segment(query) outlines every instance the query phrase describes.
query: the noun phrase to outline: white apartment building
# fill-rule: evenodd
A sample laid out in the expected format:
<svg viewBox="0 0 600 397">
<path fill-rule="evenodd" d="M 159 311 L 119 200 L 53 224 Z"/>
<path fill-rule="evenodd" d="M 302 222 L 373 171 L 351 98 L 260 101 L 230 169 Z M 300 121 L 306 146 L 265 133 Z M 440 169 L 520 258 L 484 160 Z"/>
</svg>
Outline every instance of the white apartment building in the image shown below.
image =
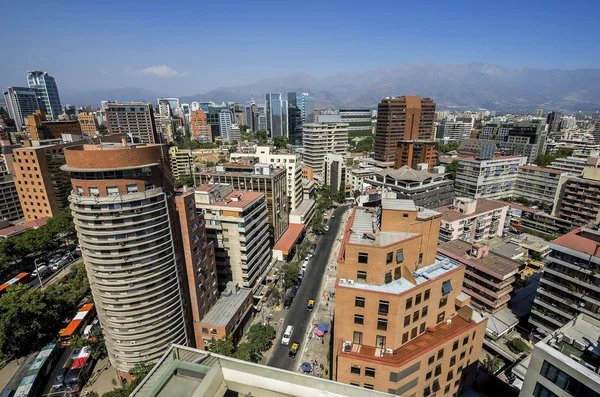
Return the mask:
<svg viewBox="0 0 600 397">
<path fill-rule="evenodd" d="M 367 166 L 359 166 L 346 169 L 346 185 L 351 187 L 352 192 L 359 190 L 358 191 L 362 192 L 366 180 L 373 178 L 376 171 L 382 171 L 382 169 L 377 167 Z"/>
<path fill-rule="evenodd" d="M 346 150 L 348 138 L 348 123 L 312 123 L 303 125 L 303 142 L 304 150 L 303 161 L 306 166 L 312 168 L 314 173 L 322 175 L 324 171 L 324 162 L 326 153 L 344 154 Z"/>
<path fill-rule="evenodd" d="M 545 397 L 598 396 L 600 389 L 600 321 L 584 314 L 580 314 L 572 320 L 537 343 L 531 355 L 513 369 L 513 372 L 522 383 L 520 397 Z"/>
<path fill-rule="evenodd" d="M 460 159 L 454 184 L 454 188 L 458 196 L 478 199 L 481 198 L 494 199 L 508 197 L 512 197 L 514 193 L 514 185 L 516 184 L 518 167 L 527 163 L 527 157 L 511 156 L 500 156 L 486 160 L 482 160 L 475 158 L 466 158 Z"/>
<path fill-rule="evenodd" d="M 514 186 L 514 196 L 524 197 L 532 201 L 540 201 L 553 206 L 556 199 L 556 195 L 561 175 L 566 174 L 566 171 L 527 165 L 525 165 L 518 168 L 516 184 Z"/>
<path fill-rule="evenodd" d="M 195 199 L 198 210 L 204 212 L 206 225 L 207 237 L 214 242 L 216 264 L 220 290 L 224 289 L 229 280 L 248 288 L 252 288 L 258 285 L 268 273 L 271 260 L 271 250 L 269 244 L 269 229 L 267 224 L 268 216 L 267 204 L 264 194 L 260 192 L 235 190 L 228 184 L 215 184 L 211 185 L 201 185 L 195 189 Z"/>
<path fill-rule="evenodd" d="M 469 139 L 471 135 L 472 127 L 472 123 L 469 123 L 461 121 L 447 121 L 444 125 L 443 132 L 444 130 L 444 137 L 452 140 L 456 140 Z"/>
</svg>

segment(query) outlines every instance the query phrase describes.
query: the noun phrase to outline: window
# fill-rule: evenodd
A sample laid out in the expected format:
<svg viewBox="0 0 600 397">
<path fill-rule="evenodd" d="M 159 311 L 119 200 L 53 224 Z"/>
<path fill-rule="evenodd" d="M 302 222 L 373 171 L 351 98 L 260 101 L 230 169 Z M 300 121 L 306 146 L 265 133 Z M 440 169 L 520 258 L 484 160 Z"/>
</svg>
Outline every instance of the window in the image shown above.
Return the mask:
<svg viewBox="0 0 600 397">
<path fill-rule="evenodd" d="M 391 264 L 393 261 L 393 252 L 389 252 L 388 254 L 387 252 L 386 260 L 386 264 Z"/>
<path fill-rule="evenodd" d="M 417 321 L 419 318 L 420 310 L 419 312 L 418 310 L 414 312 L 413 315 L 413 322 Z"/>
<path fill-rule="evenodd" d="M 462 344 L 463 346 L 467 344 L 469 340 L 468 334 L 463 340 Z"/>
<path fill-rule="evenodd" d="M 396 262 L 399 263 L 403 262 L 404 258 L 403 251 L 402 249 L 396 251 Z"/>
<path fill-rule="evenodd" d="M 81 195 L 83 195 L 83 191 L 84 192 L 82 187 L 81 186 L 77 186 L 76 189 L 77 189 L 77 193 Z"/>
<path fill-rule="evenodd" d="M 202 333 L 207 334 L 208 334 L 209 330 L 208 332 L 208 328 L 202 328 Z"/>
<path fill-rule="evenodd" d="M 403 218 L 408 218 L 409 216 L 409 214 L 407 213 L 403 213 Z"/>
<path fill-rule="evenodd" d="M 413 301 L 412 297 L 410 298 L 408 298 L 406 302 L 406 309 L 408 309 L 412 308 Z"/>
<path fill-rule="evenodd" d="M 435 379 L 432 385 L 432 389 L 434 393 L 440 390 L 440 387 L 439 382 L 436 378 L 436 381 Z"/>
<path fill-rule="evenodd" d="M 423 307 L 421 315 L 421 317 L 425 317 L 427 315 L 428 311 L 428 306 L 424 306 L 426 307 Z"/>
<path fill-rule="evenodd" d="M 423 253 L 420 253 L 419 255 L 418 264 L 422 264 L 423 257 Z"/>
<path fill-rule="evenodd" d="M 134 193 L 138 192 L 138 188 L 137 184 L 128 184 L 127 186 L 126 184 L 127 192 L 128 193 Z"/>
<path fill-rule="evenodd" d="M 362 344 L 362 336 L 363 336 L 362 332 L 354 331 L 353 338 L 353 343 L 356 344 Z"/>
<path fill-rule="evenodd" d="M 90 196 L 99 196 L 99 189 L 96 187 L 90 187 L 88 188 Z"/>
<path fill-rule="evenodd" d="M 569 394 L 573 396 L 584 396 L 597 397 L 599 394 L 590 389 L 590 388 L 545 360 L 539 373 L 560 388 L 564 390 Z M 540 394 L 541 397 L 545 397 L 547 395 Z M 535 392 L 534 390 L 534 396 L 537 396 Z"/>
<path fill-rule="evenodd" d="M 464 351 L 460 354 L 460 358 L 459 359 L 461 360 L 465 358 L 466 352 Z"/>
<path fill-rule="evenodd" d="M 371 384 L 366 384 L 365 382 L 364 387 L 366 389 L 368 389 L 373 390 L 374 388 L 375 387 Z"/>
<path fill-rule="evenodd" d="M 417 305 L 421 303 L 422 299 L 422 294 L 420 293 L 416 295 L 415 300 L 415 305 Z"/>
<path fill-rule="evenodd" d="M 115 187 L 108 187 L 106 188 L 108 197 L 109 196 L 114 196 L 119 195 L 118 187 L 114 186 Z"/>
<path fill-rule="evenodd" d="M 355 307 L 365 308 L 365 298 L 363 297 L 355 297 Z"/>
<path fill-rule="evenodd" d="M 431 389 L 430 386 L 429 386 L 425 387 L 425 388 L 423 392 L 424 397 L 428 397 L 431 393 Z"/>
<path fill-rule="evenodd" d="M 440 308 L 446 305 L 448 300 L 447 297 L 448 296 L 443 296 L 440 300 L 439 304 L 439 308 Z"/>
<path fill-rule="evenodd" d="M 544 386 L 537 382 L 536 383 L 533 394 L 534 397 L 559 397 L 554 393 L 552 392 Z"/>
<path fill-rule="evenodd" d="M 389 302 L 387 301 L 379 301 L 379 305 L 378 312 L 379 315 L 387 315 L 389 312 Z"/>
<path fill-rule="evenodd" d="M 437 318 L 437 322 L 438 324 L 443 321 L 444 321 L 445 316 L 445 312 L 442 312 L 438 314 Z"/>
<path fill-rule="evenodd" d="M 472 345 L 469 349 L 469 354 L 473 353 L 472 352 L 473 347 Z"/>
<path fill-rule="evenodd" d="M 410 325 L 410 314 L 408 317 L 407 315 L 404 319 L 404 325 L 405 327 L 409 325 Z"/>
<path fill-rule="evenodd" d="M 393 281 L 392 276 L 392 271 L 390 270 L 385 273 L 384 282 L 386 284 L 391 283 Z"/>
<path fill-rule="evenodd" d="M 370 377 L 374 378 L 375 376 L 375 369 L 373 368 L 366 367 L 365 370 L 365 375 L 366 377 Z"/>
<path fill-rule="evenodd" d="M 451 367 L 455 365 L 456 363 L 456 356 L 452 356 L 450 362 L 449 366 Z"/>
<path fill-rule="evenodd" d="M 357 281 L 359 282 L 366 283 L 367 277 L 367 272 L 365 271 L 357 271 Z"/>
<path fill-rule="evenodd" d="M 379 318 L 378 321 L 377 325 L 377 329 L 380 330 L 386 331 L 387 329 L 387 319 L 385 319 Z"/>
<path fill-rule="evenodd" d="M 460 374 L 461 373 L 463 368 L 462 365 L 458 367 L 457 368 L 457 374 Z"/>
<path fill-rule="evenodd" d="M 437 358 L 438 360 L 442 358 L 444 353 L 444 349 L 440 349 L 437 353 Z"/>
<path fill-rule="evenodd" d="M 444 390 L 444 393 L 447 394 L 449 392 L 450 388 L 450 384 L 446 385 L 446 386 Z"/>
<path fill-rule="evenodd" d="M 435 359 L 435 355 L 434 355 L 430 357 L 429 357 L 428 361 L 428 365 L 434 364 L 433 363 Z"/>
<path fill-rule="evenodd" d="M 401 278 L 401 269 L 400 267 L 396 267 L 394 270 L 394 279 L 396 280 Z"/>
<path fill-rule="evenodd" d="M 416 327 L 414 327 L 411 331 L 411 339 L 415 338 L 417 336 L 417 332 L 418 328 Z"/>
<path fill-rule="evenodd" d="M 442 285 L 442 294 L 445 295 L 449 294 L 452 290 L 452 287 L 450 281 L 448 280 L 449 281 L 444 281 Z"/>
<path fill-rule="evenodd" d="M 386 343 L 386 336 L 376 335 L 376 346 L 380 348 L 385 349 Z"/>
<path fill-rule="evenodd" d="M 363 325 L 364 323 L 364 316 L 362 315 L 355 314 L 354 317 L 354 324 Z"/>
<path fill-rule="evenodd" d="M 453 346 L 452 351 L 456 351 L 457 350 L 459 346 L 459 342 L 457 341 L 456 340 L 453 344 Z"/>
<path fill-rule="evenodd" d="M 407 332 L 405 332 L 402 337 L 402 342 L 403 344 L 407 342 L 408 340 L 409 333 Z"/>
<path fill-rule="evenodd" d="M 441 364 L 438 364 L 435 368 L 434 376 L 435 374 L 435 376 L 439 376 L 441 373 L 441 366 L 442 368 Z"/>
<path fill-rule="evenodd" d="M 428 300 L 430 296 L 430 289 L 429 289 L 425 291 L 424 294 L 424 301 Z"/>
<path fill-rule="evenodd" d="M 419 333 L 421 333 L 425 332 L 426 324 L 425 322 L 421 324 L 420 327 Z"/>
<path fill-rule="evenodd" d="M 355 382 L 350 382 L 350 385 L 360 387 L 360 384 Z"/>
<path fill-rule="evenodd" d="M 361 373 L 360 367 L 355 365 L 352 365 L 351 368 L 351 374 L 355 374 L 360 375 Z"/>
<path fill-rule="evenodd" d="M 363 264 L 367 264 L 368 262 L 368 253 L 363 253 L 359 252 L 358 255 L 358 263 Z"/>
<path fill-rule="evenodd" d="M 472 335 L 472 338 L 471 338 L 473 341 L 476 335 L 476 331 L 474 331 Z"/>
</svg>

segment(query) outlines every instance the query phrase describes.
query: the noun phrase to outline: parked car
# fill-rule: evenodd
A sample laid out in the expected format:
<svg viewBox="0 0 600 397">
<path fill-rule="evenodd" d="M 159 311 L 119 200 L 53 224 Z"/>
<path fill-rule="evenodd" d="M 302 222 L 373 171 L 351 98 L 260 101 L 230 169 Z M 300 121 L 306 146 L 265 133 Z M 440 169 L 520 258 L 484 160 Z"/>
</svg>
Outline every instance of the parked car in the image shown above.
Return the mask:
<svg viewBox="0 0 600 397">
<path fill-rule="evenodd" d="M 294 329 L 294 327 L 290 325 L 288 325 L 283 335 L 281 342 L 284 345 L 288 345 L 292 336 Z"/>
<path fill-rule="evenodd" d="M 306 271 L 309 261 L 307 258 L 303 263 L 301 268 L 302 270 Z"/>
<path fill-rule="evenodd" d="M 291 346 L 289 353 L 289 357 L 294 358 L 295 358 L 297 353 L 299 349 L 299 344 L 298 342 L 294 342 Z"/>
<path fill-rule="evenodd" d="M 41 265 L 43 266 L 40 266 L 35 270 L 31 273 L 32 277 L 38 277 L 38 273 L 40 277 L 44 277 L 51 273 L 51 271 L 49 267 L 45 265 Z"/>
<path fill-rule="evenodd" d="M 329 230 L 329 226 L 326 225 L 324 228 L 325 232 L 328 232 Z"/>
<path fill-rule="evenodd" d="M 64 385 L 64 381 L 67 374 L 70 368 L 68 367 L 62 367 L 55 379 L 52 387 L 55 389 L 61 389 Z"/>
<path fill-rule="evenodd" d="M 298 275 L 297 284 L 300 284 L 301 283 L 304 276 L 305 272 L 304 270 L 300 270 Z"/>
<path fill-rule="evenodd" d="M 292 288 L 290 294 L 291 297 L 294 298 L 296 296 L 298 289 L 299 288 L 295 286 L 293 287 Z"/>
<path fill-rule="evenodd" d="M 293 298 L 291 297 L 289 297 L 285 299 L 283 307 L 285 308 L 283 309 L 288 309 L 290 308 L 293 301 Z"/>
</svg>

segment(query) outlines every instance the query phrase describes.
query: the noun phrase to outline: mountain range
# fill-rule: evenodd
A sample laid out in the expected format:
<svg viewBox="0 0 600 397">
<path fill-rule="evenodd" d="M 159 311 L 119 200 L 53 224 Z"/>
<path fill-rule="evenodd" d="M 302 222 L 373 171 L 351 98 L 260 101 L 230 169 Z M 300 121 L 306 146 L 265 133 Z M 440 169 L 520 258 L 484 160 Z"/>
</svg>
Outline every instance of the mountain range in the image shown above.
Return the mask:
<svg viewBox="0 0 600 397">
<path fill-rule="evenodd" d="M 182 103 L 197 101 L 233 102 L 246 103 L 253 97 L 257 103 L 263 103 L 266 92 L 279 92 L 283 94 L 294 91 L 310 92 L 314 97 L 318 108 L 339 108 L 360 107 L 375 108 L 383 97 L 402 95 L 417 95 L 433 98 L 439 109 L 475 109 L 480 108 L 508 112 L 522 112 L 540 108 L 547 110 L 558 109 L 573 111 L 591 111 L 600 110 L 600 69 L 549 70 L 526 68 L 512 69 L 492 64 L 479 63 L 461 64 L 446 64 L 425 63 L 402 65 L 394 68 L 380 69 L 362 73 L 341 73 L 325 77 L 316 77 L 303 73 L 299 73 L 264 79 L 245 85 L 218 88 L 205 93 L 180 98 Z M 99 103 L 101 99 L 122 100 L 142 100 L 154 103 L 162 95 L 146 90 L 128 88 L 119 90 L 98 92 L 74 97 L 72 103 Z"/>
</svg>

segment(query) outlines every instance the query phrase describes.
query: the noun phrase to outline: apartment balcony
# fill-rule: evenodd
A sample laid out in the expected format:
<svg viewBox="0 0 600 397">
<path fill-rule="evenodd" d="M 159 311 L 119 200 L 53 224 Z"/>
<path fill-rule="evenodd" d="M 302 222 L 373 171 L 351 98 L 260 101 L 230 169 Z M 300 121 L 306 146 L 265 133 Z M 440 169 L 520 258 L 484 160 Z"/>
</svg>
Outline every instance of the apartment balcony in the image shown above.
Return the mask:
<svg viewBox="0 0 600 397">
<path fill-rule="evenodd" d="M 600 305 L 600 300 L 595 299 L 582 293 L 577 290 L 572 290 L 568 287 L 563 286 L 559 284 L 544 277 L 542 277 L 540 282 L 551 286 L 576 298 L 571 301 L 580 302 L 583 300 L 595 305 Z"/>
<path fill-rule="evenodd" d="M 539 305 L 549 310 L 550 310 L 554 311 L 568 320 L 573 318 L 576 316 L 576 312 L 575 314 L 567 312 L 558 308 L 556 304 L 552 304 L 544 301 L 539 298 L 539 296 L 536 296 L 534 300 L 534 305 Z"/>
<path fill-rule="evenodd" d="M 469 284 L 463 284 L 463 291 L 472 297 L 476 301 L 478 300 L 482 302 L 495 309 L 496 309 L 509 302 L 511 297 L 507 294 L 503 298 L 492 300 L 488 298 L 483 296 L 478 292 L 470 288 Z"/>
<path fill-rule="evenodd" d="M 514 276 L 509 278 L 505 280 L 500 280 L 496 278 L 490 277 L 485 277 L 474 272 L 468 267 L 466 269 L 466 274 L 467 274 L 483 282 L 488 285 L 491 285 L 497 288 L 502 289 L 511 286 L 516 279 Z"/>
<path fill-rule="evenodd" d="M 465 278 L 463 281 L 463 283 L 482 291 L 497 299 L 502 299 L 506 295 L 510 293 L 513 289 L 512 284 L 506 287 L 497 291 L 492 290 L 487 288 L 483 285 L 473 281 Z"/>
<path fill-rule="evenodd" d="M 590 281 L 588 282 L 575 277 L 570 276 L 560 272 L 548 267 L 543 270 L 548 273 L 572 282 L 600 293 L 600 287 L 592 283 L 591 282 L 591 278 L 587 277 Z"/>
<path fill-rule="evenodd" d="M 540 309 L 535 306 L 533 306 L 532 310 L 531 308 L 531 313 L 538 315 L 538 316 L 547 320 L 556 325 L 557 329 L 563 326 L 568 320 L 565 320 L 551 311 L 550 310 L 546 310 Z"/>
</svg>

